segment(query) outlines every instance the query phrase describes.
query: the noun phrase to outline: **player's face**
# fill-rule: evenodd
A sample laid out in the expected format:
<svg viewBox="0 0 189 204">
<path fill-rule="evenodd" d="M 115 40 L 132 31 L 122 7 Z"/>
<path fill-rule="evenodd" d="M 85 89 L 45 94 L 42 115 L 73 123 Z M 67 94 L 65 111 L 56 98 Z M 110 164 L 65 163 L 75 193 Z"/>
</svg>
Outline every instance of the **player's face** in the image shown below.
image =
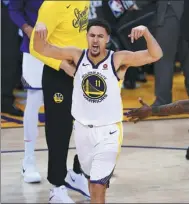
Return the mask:
<svg viewBox="0 0 189 204">
<path fill-rule="evenodd" d="M 105 51 L 107 42 L 108 42 L 109 38 L 109 36 L 104 28 L 99 26 L 92 26 L 89 30 L 87 34 L 88 45 L 89 51 L 91 55 L 91 56 L 96 57 L 98 56 Z"/>
</svg>

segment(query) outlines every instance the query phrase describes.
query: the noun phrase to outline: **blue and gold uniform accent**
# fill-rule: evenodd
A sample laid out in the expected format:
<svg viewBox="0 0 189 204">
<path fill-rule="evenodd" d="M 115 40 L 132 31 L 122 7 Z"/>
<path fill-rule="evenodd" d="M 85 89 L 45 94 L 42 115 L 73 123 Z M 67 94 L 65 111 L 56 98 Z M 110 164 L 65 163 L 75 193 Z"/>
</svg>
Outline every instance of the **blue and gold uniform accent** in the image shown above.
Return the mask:
<svg viewBox="0 0 189 204">
<path fill-rule="evenodd" d="M 86 74 L 82 81 L 82 87 L 84 95 L 85 98 L 90 101 L 93 100 L 96 102 L 100 102 L 106 98 L 107 94 L 106 95 L 107 87 L 106 83 L 105 79 L 106 79 L 103 75 L 95 74 L 88 74 L 87 76 Z"/>
</svg>

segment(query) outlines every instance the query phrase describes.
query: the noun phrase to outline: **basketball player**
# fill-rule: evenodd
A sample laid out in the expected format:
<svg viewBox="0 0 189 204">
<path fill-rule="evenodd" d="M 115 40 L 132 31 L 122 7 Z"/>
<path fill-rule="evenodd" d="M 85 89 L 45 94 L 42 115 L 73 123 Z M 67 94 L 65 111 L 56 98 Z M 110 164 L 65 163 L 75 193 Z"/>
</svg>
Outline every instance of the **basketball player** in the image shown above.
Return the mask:
<svg viewBox="0 0 189 204">
<path fill-rule="evenodd" d="M 143 101 L 140 97 L 139 100 L 139 101 L 142 105 L 142 107 L 140 108 L 136 108 L 132 110 L 127 113 L 127 117 L 129 118 L 129 121 L 131 121 L 135 123 L 151 116 L 163 116 L 174 115 L 185 114 L 189 114 L 189 100 L 180 100 L 170 104 L 153 107 L 149 106 L 145 103 Z M 188 159 L 189 161 L 189 146 L 186 153 L 186 159 Z"/>
<path fill-rule="evenodd" d="M 76 66 L 76 70 L 73 70 L 74 80 L 74 86 L 72 98 L 72 114 L 75 119 L 74 126 L 74 137 L 77 151 L 81 167 L 85 175 L 89 180 L 89 186 L 91 198 L 91 203 L 105 203 L 105 193 L 114 170 L 121 146 L 123 133 L 122 128 L 122 104 L 120 92 L 121 82 L 128 67 L 139 66 L 159 60 L 162 56 L 162 51 L 157 42 L 146 27 L 140 26 L 133 28 L 129 36 L 132 42 L 143 36 L 146 40 L 148 49 L 136 52 L 122 51 L 113 53 L 112 51 L 106 49 L 106 44 L 109 40 L 110 36 L 110 29 L 108 24 L 102 20 L 95 19 L 90 22 L 87 27 L 87 32 L 88 50 L 82 50 L 75 47 L 66 47 L 62 48 L 51 45 L 46 42 L 41 34 L 41 30 L 46 31 L 45 25 L 41 23 L 36 25 L 34 40 L 34 49 L 38 52 L 45 56 L 63 60 L 63 59 L 73 61 Z M 126 67 L 121 69 L 122 65 Z"/>
</svg>

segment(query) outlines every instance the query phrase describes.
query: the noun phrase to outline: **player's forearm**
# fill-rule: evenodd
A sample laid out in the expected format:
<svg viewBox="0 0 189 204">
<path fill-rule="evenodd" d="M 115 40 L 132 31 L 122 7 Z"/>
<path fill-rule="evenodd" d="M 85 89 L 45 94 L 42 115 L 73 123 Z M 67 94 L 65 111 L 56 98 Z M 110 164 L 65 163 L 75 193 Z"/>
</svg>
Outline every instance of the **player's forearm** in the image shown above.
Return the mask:
<svg viewBox="0 0 189 204">
<path fill-rule="evenodd" d="M 47 54 L 45 50 L 44 51 L 45 47 L 45 46 L 43 41 L 38 41 L 38 40 L 34 38 L 34 33 L 36 32 L 33 32 L 31 37 L 30 44 L 30 51 L 31 55 L 32 55 L 41 61 L 45 64 L 51 67 L 56 70 L 59 70 L 60 68 L 61 60 L 54 59 L 46 56 L 44 55 Z"/>
<path fill-rule="evenodd" d="M 63 59 L 70 60 L 68 59 L 67 58 L 66 50 L 63 48 L 62 48 L 49 44 L 48 41 L 44 40 L 44 38 L 40 37 L 40 36 L 35 29 L 34 34 L 34 38 L 32 38 L 33 40 L 33 47 L 34 51 L 38 52 L 41 55 L 52 58 L 59 60 L 65 60 Z"/>
<path fill-rule="evenodd" d="M 30 49 L 30 54 L 32 55 L 41 61 L 46 65 L 47 65 L 53 69 L 57 70 L 57 72 L 60 68 L 61 60 L 58 60 L 44 56 L 45 55 L 42 55 L 34 50 L 35 49 Z"/>
<path fill-rule="evenodd" d="M 153 36 L 148 29 L 147 29 L 144 35 L 144 37 L 147 43 L 147 48 L 150 55 L 154 60 L 155 61 L 159 60 L 163 55 L 163 54 L 162 50 L 160 46 L 156 40 Z"/>
<path fill-rule="evenodd" d="M 34 50 L 40 54 L 41 55 L 58 60 L 68 60 L 72 61 L 73 60 L 72 57 L 69 56 L 69 52 L 67 48 L 63 48 L 49 44 L 48 42 L 41 39 L 40 42 L 38 39 L 36 42 L 34 37 Z"/>
<path fill-rule="evenodd" d="M 189 100 L 181 100 L 183 101 L 178 101 L 170 104 L 154 107 L 152 107 L 152 115 L 155 116 L 163 116 L 172 115 L 185 114 L 189 114 Z"/>
</svg>

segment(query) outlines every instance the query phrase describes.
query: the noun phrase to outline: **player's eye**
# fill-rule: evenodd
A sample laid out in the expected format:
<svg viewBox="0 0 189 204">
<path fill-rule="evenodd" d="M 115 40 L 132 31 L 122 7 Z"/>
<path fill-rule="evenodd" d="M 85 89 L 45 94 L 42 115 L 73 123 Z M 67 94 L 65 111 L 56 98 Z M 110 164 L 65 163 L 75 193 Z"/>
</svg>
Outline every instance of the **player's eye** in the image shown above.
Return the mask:
<svg viewBox="0 0 189 204">
<path fill-rule="evenodd" d="M 90 34 L 90 37 L 95 37 L 95 35 L 94 34 Z"/>
<path fill-rule="evenodd" d="M 99 38 L 103 38 L 105 36 L 101 35 L 98 35 Z"/>
</svg>

